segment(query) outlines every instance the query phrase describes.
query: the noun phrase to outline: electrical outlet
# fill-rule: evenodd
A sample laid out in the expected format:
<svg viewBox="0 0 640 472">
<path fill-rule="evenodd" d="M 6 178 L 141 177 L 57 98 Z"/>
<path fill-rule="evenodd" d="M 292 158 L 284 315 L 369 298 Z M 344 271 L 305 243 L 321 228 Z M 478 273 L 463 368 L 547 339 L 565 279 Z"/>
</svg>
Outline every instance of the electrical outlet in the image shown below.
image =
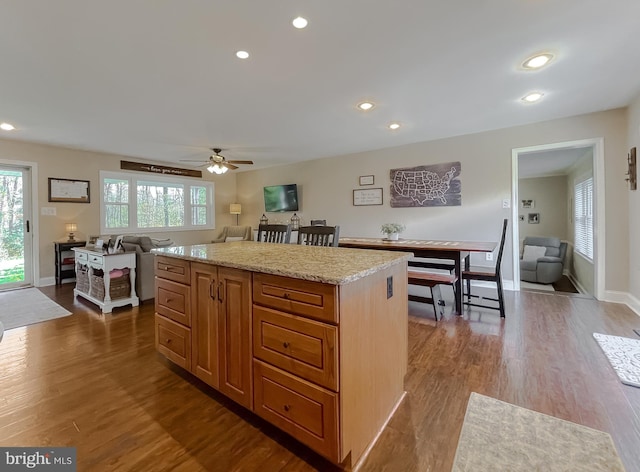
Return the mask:
<svg viewBox="0 0 640 472">
<path fill-rule="evenodd" d="M 491 252 L 487 252 L 486 255 L 486 260 L 489 261 L 493 261 L 493 253 Z"/>
<path fill-rule="evenodd" d="M 503 199 L 502 202 L 502 207 L 503 209 L 507 209 L 510 208 L 510 199 Z"/>
<path fill-rule="evenodd" d="M 56 208 L 54 207 L 41 207 L 41 215 L 46 216 L 56 216 Z"/>
</svg>

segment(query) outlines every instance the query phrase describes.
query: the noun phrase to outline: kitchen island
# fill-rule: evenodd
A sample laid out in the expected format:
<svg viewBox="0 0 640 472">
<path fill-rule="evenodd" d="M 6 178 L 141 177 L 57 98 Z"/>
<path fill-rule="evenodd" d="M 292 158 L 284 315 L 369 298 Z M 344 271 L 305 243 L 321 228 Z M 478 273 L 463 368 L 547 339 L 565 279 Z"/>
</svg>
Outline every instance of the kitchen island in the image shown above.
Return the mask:
<svg viewBox="0 0 640 472">
<path fill-rule="evenodd" d="M 412 253 L 305 246 L 238 241 L 227 243 L 155 249 L 156 284 L 155 347 L 163 355 L 225 395 L 281 429 L 323 456 L 346 469 L 356 468 L 366 456 L 404 396 L 404 378 L 407 368 L 407 263 Z"/>
</svg>

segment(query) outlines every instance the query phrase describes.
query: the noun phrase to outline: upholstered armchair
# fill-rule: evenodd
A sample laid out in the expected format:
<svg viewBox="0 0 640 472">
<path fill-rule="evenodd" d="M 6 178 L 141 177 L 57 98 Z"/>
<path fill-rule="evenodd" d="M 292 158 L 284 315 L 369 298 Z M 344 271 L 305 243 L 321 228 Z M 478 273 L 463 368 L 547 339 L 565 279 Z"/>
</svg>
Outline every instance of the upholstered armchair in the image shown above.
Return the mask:
<svg viewBox="0 0 640 472">
<path fill-rule="evenodd" d="M 557 281 L 562 277 L 565 257 L 567 248 L 567 242 L 561 242 L 559 238 L 553 237 L 526 237 L 524 240 L 524 248 L 520 263 L 520 279 L 524 281 L 536 283 L 547 284 L 553 283 Z"/>
<path fill-rule="evenodd" d="M 250 241 L 253 240 L 253 232 L 251 226 L 225 226 L 222 230 L 212 241 L 212 243 L 219 243 L 233 241 L 246 240 Z"/>
</svg>

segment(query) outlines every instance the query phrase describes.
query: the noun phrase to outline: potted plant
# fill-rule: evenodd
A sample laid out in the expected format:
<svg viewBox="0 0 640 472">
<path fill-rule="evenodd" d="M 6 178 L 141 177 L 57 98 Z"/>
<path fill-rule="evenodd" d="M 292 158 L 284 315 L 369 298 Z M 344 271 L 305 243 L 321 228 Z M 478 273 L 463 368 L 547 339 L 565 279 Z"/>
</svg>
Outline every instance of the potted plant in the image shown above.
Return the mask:
<svg viewBox="0 0 640 472">
<path fill-rule="evenodd" d="M 397 223 L 386 223 L 381 226 L 381 232 L 387 235 L 386 239 L 391 240 L 398 240 L 399 233 L 400 233 L 406 229 L 405 225 Z"/>
</svg>

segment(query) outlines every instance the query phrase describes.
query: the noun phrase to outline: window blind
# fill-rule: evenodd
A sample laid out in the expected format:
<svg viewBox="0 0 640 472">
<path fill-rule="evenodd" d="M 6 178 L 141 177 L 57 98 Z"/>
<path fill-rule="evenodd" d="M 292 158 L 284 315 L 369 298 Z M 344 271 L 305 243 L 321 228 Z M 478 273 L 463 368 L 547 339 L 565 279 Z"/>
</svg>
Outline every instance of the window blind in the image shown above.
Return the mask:
<svg viewBox="0 0 640 472">
<path fill-rule="evenodd" d="M 592 261 L 593 259 L 593 248 L 594 244 L 593 237 L 593 178 L 590 177 L 583 180 L 576 182 L 574 186 L 574 237 L 575 251 Z"/>
</svg>

